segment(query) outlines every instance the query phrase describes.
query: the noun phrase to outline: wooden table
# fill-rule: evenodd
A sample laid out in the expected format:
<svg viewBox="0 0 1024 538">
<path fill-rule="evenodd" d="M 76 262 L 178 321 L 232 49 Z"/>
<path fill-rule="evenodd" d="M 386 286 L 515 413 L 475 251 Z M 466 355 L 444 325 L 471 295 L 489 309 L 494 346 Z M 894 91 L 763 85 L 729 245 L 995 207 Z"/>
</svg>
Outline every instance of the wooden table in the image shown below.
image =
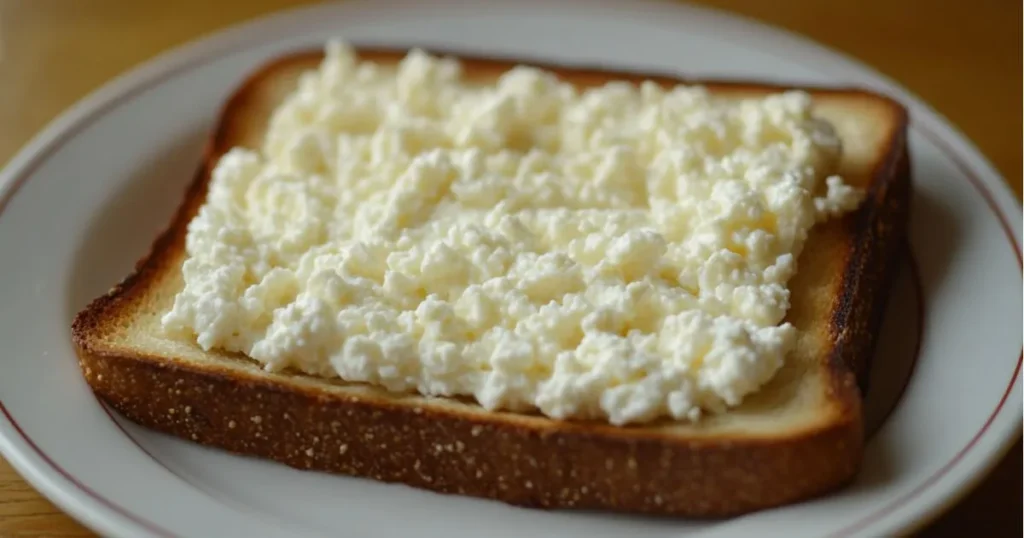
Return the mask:
<svg viewBox="0 0 1024 538">
<path fill-rule="evenodd" d="M 1020 99 L 1022 94 L 1021 3 L 1009 0 L 860 0 L 842 3 L 824 0 L 711 0 L 703 3 L 741 13 L 801 33 L 862 60 L 900 82 L 937 108 L 979 145 L 1021 196 L 1022 134 Z M 0 0 L 0 143 L 0 163 L 7 161 L 15 151 L 59 112 L 112 77 L 166 49 L 229 24 L 303 2 L 274 0 L 142 2 L 131 0 Z M 1020 441 L 974 493 L 924 530 L 923 536 L 962 536 L 979 530 L 984 536 L 1022 536 L 1022 450 Z M 75 537 L 94 536 L 39 495 L 0 458 L 0 537 L 56 536 Z"/>
</svg>

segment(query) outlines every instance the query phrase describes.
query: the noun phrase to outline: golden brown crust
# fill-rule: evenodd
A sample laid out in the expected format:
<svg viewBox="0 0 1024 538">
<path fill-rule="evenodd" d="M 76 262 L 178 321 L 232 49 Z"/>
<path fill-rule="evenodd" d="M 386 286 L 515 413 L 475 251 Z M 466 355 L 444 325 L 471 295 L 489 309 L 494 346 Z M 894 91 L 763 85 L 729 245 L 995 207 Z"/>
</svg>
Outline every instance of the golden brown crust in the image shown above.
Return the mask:
<svg viewBox="0 0 1024 538">
<path fill-rule="evenodd" d="M 886 98 L 856 90 L 815 90 L 811 92 L 887 101 L 892 108 L 894 126 L 887 153 L 874 169 L 867 202 L 855 215 L 845 219 L 851 240 L 840 290 L 831 311 L 832 350 L 829 356 L 830 399 L 840 411 L 830 423 L 781 438 L 726 436 L 689 439 L 649 433 L 642 428 L 616 428 L 603 424 L 563 422 L 504 413 L 470 415 L 441 407 L 400 405 L 378 399 L 344 396 L 217 368 L 134 354 L 106 352 L 97 342 L 105 328 L 179 258 L 187 224 L 204 199 L 207 179 L 216 158 L 239 140 L 247 126 L 231 120 L 243 112 L 264 80 L 283 70 L 315 65 L 320 53 L 300 54 L 272 62 L 248 79 L 227 103 L 201 166 L 174 221 L 128 278 L 77 315 L 71 330 L 85 377 L 96 394 L 133 421 L 186 439 L 303 468 L 329 471 L 535 507 L 593 509 L 708 517 L 743 513 L 809 498 L 839 487 L 854 477 L 862 452 L 861 401 L 856 379 L 863 384 L 907 220 L 910 184 L 906 142 L 906 114 L 902 107 Z M 576 81 L 653 78 L 588 69 L 545 66 Z M 699 81 L 718 91 L 762 92 L 782 87 L 748 83 Z M 462 57 L 466 72 L 493 72 L 508 68 L 510 62 Z M 384 61 L 400 54 L 396 51 L 361 51 L 361 55 Z M 661 82 L 678 83 L 678 78 L 654 77 Z"/>
<path fill-rule="evenodd" d="M 276 460 L 298 468 L 322 470 L 406 484 L 441 492 L 478 496 L 526 506 L 550 508 L 605 509 L 669 515 L 726 516 L 804 499 L 838 487 L 852 477 L 861 451 L 859 434 L 851 428 L 828 428 L 788 442 L 741 442 L 723 440 L 689 443 L 652 437 L 614 436 L 581 425 L 552 423 L 550 428 L 538 428 L 512 420 L 475 421 L 428 407 L 386 406 L 356 398 L 329 398 L 311 391 L 281 389 L 279 385 L 128 357 L 81 354 L 80 362 L 90 386 L 103 399 L 134 422 L 190 440 L 240 453 Z"/>
<path fill-rule="evenodd" d="M 867 194 L 867 202 L 849 219 L 851 236 L 855 238 L 843 281 L 830 323 L 835 343 L 830 363 L 836 372 L 835 378 L 840 378 L 839 371 L 853 371 L 861 391 L 866 392 L 876 338 L 881 326 L 888 290 L 898 268 L 909 221 L 911 191 L 909 154 L 906 142 L 906 114 L 903 115 L 901 128 L 897 129 L 888 156 L 875 167 L 874 177 L 892 179 L 873 182 Z"/>
</svg>

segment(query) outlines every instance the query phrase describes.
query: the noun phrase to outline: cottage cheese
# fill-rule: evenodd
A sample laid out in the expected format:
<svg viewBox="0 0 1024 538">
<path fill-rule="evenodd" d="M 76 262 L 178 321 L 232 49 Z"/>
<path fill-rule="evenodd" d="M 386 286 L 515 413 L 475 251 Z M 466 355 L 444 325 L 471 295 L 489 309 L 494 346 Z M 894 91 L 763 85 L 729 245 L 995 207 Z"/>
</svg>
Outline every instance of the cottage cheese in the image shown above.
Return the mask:
<svg viewBox="0 0 1024 538">
<path fill-rule="evenodd" d="M 244 353 L 273 372 L 287 369 L 381 386 L 390 391 L 472 397 L 489 410 L 537 411 L 553 418 L 601 419 L 618 425 L 668 418 L 690 420 L 734 406 L 773 377 L 795 342 L 795 329 L 783 320 L 789 306 L 788 283 L 809 230 L 818 221 L 854 209 L 862 195 L 832 175 L 841 147 L 828 125 L 811 118 L 809 96 L 794 92 L 728 104 L 716 101 L 702 88 L 615 83 L 580 91 L 542 70 L 517 66 L 487 88 L 462 81 L 459 62 L 413 51 L 395 69 L 358 60 L 347 46 L 332 42 L 320 69 L 303 75 L 296 90 L 273 115 L 262 150 L 234 148 L 215 166 L 206 203 L 189 226 L 183 287 L 162 322 L 168 334 L 194 339 L 200 346 Z"/>
</svg>

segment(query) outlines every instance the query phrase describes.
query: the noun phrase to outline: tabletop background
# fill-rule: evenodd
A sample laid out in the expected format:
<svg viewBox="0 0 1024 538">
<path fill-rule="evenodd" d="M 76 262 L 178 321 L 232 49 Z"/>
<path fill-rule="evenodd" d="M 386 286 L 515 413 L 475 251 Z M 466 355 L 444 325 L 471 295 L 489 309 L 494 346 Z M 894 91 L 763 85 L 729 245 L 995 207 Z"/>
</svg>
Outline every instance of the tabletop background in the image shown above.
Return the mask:
<svg viewBox="0 0 1024 538">
<path fill-rule="evenodd" d="M 860 0 L 851 3 L 824 0 L 706 0 L 699 3 L 742 14 L 797 32 L 859 59 L 901 83 L 936 108 L 973 140 L 1002 173 L 1017 196 L 1021 197 L 1022 98 L 1022 2 L 1015 0 Z M 111 78 L 165 50 L 225 26 L 280 9 L 310 2 L 279 0 L 210 1 L 206 0 L 153 1 L 119 0 L 0 0 L 0 164 L 6 163 L 20 147 L 64 109 Z M 1008 455 L 975 491 L 921 532 L 921 536 L 963 536 L 980 531 L 983 536 L 1022 536 L 1022 449 L 1019 439 Z M 89 537 L 94 536 L 44 499 L 0 457 L 0 537 Z"/>
</svg>

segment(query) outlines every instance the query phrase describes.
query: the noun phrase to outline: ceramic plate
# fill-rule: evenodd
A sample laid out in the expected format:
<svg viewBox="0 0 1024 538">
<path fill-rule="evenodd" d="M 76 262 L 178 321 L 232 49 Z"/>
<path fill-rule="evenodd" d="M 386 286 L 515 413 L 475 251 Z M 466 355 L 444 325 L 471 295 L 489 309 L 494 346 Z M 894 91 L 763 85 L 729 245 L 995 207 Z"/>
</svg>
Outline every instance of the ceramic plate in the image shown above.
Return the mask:
<svg viewBox="0 0 1024 538">
<path fill-rule="evenodd" d="M 494 5 L 480 2 L 350 2 L 291 11 L 231 29 L 161 57 L 101 89 L 54 122 L 13 159 L 2 175 L 0 197 L 0 448 L 13 465 L 49 498 L 87 525 L 108 536 L 435 536 L 449 538 L 487 536 L 759 536 L 887 535 L 920 525 L 966 492 L 1007 449 L 1021 427 L 1021 207 L 992 166 L 957 131 L 914 96 L 858 63 L 782 32 L 716 12 L 672 4 L 569 2 L 556 7 L 537 0 Z M 77 368 L 67 329 L 75 312 L 126 274 L 170 215 L 199 158 L 201 147 L 224 97 L 258 64 L 289 49 L 315 47 L 334 34 L 362 44 L 413 45 L 691 75 L 866 86 L 892 95 L 909 106 L 915 189 L 910 247 L 888 310 L 867 405 L 870 436 L 861 473 L 853 486 L 820 500 L 723 521 L 701 522 L 520 509 L 494 502 L 439 495 L 402 486 L 303 471 L 203 448 L 140 429 L 110 413 L 92 397 Z"/>
</svg>

